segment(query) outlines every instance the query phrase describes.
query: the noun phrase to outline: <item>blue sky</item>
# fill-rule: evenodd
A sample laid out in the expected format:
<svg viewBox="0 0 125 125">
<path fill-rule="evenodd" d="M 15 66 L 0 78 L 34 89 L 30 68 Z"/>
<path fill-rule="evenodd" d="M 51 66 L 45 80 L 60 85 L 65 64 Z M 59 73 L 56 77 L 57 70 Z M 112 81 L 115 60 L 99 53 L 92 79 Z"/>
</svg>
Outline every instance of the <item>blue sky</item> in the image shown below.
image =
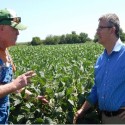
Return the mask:
<svg viewBox="0 0 125 125">
<path fill-rule="evenodd" d="M 98 19 L 102 14 L 109 13 L 115 13 L 119 16 L 121 24 L 121 27 L 125 33 L 125 0 L 74 0 L 19 0 L 21 1 L 15 0 L 3 0 L 0 5 L 0 9 L 7 8 L 8 8 L 12 9 L 16 11 L 18 16 L 21 16 L 22 20 L 22 23 L 28 26 L 28 29 L 24 31 L 20 31 L 17 42 L 27 42 L 32 40 L 32 37 L 36 37 L 37 36 L 41 38 L 41 39 L 45 39 L 48 35 L 60 35 L 70 33 L 75 30 L 77 34 L 78 34 L 82 32 L 87 33 L 89 37 L 93 39 L 98 25 Z"/>
</svg>

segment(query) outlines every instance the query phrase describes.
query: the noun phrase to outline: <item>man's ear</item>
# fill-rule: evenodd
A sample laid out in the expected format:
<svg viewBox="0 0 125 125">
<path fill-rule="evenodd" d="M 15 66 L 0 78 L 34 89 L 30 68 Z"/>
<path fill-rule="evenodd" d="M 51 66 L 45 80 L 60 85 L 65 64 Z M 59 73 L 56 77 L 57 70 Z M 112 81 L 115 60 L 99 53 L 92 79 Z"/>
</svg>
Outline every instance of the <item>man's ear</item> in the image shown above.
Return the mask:
<svg viewBox="0 0 125 125">
<path fill-rule="evenodd" d="M 116 29 L 116 27 L 112 27 L 111 29 L 111 33 L 115 33 Z"/>
</svg>

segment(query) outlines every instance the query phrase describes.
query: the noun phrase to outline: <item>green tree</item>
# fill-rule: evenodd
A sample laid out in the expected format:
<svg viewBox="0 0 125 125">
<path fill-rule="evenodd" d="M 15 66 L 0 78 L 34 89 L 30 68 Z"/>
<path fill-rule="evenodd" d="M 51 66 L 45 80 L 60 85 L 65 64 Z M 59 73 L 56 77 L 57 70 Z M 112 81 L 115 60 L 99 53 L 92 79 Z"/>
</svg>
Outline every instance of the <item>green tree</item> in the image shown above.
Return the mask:
<svg viewBox="0 0 125 125">
<path fill-rule="evenodd" d="M 31 43 L 31 45 L 38 45 L 42 44 L 42 42 L 40 38 L 38 37 L 33 37 Z"/>
<path fill-rule="evenodd" d="M 88 36 L 88 34 L 84 33 L 80 33 L 79 38 L 80 39 L 80 43 L 85 43 L 86 41 L 90 41 L 91 40 Z"/>
<path fill-rule="evenodd" d="M 93 42 L 96 42 L 94 43 L 98 42 L 98 38 L 96 34 L 95 34 Z"/>
<path fill-rule="evenodd" d="M 65 35 L 63 35 L 60 37 L 60 41 L 59 44 L 66 44 L 66 40 L 65 37 L 66 39 Z"/>
<path fill-rule="evenodd" d="M 121 28 L 120 31 L 120 37 L 121 41 L 124 41 L 125 43 L 125 34 Z"/>
<path fill-rule="evenodd" d="M 66 35 L 65 39 L 67 44 L 72 44 L 73 43 L 72 38 L 72 34 L 66 34 Z"/>
<path fill-rule="evenodd" d="M 49 45 L 55 45 L 59 43 L 60 41 L 60 36 L 55 36 L 49 35 L 49 37 L 48 35 L 44 41 L 44 44 Z"/>
</svg>

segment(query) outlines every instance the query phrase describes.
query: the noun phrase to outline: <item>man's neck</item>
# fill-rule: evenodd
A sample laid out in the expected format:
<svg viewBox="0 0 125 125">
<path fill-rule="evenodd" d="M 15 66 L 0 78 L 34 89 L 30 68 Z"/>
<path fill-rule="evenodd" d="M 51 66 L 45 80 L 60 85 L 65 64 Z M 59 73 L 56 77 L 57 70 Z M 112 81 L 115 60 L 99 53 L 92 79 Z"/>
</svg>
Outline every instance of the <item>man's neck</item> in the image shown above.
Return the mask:
<svg viewBox="0 0 125 125">
<path fill-rule="evenodd" d="M 115 37 L 114 39 L 110 39 L 107 44 L 107 45 L 104 46 L 109 56 L 110 53 L 111 54 L 112 51 L 115 45 L 118 40 L 119 39 Z"/>
<path fill-rule="evenodd" d="M 6 49 L 1 49 L 0 47 L 0 59 L 4 60 L 3 61 L 3 62 L 7 62 L 7 56 Z"/>
</svg>

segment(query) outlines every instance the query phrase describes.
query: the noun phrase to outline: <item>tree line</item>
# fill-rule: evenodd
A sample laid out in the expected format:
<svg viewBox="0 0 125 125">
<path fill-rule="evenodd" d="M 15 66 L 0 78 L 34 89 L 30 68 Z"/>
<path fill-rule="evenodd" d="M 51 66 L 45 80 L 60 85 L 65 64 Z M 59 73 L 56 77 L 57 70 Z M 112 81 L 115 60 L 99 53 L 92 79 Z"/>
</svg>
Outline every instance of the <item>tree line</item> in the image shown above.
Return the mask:
<svg viewBox="0 0 125 125">
<path fill-rule="evenodd" d="M 77 32 L 73 31 L 72 32 L 71 34 L 61 35 L 62 36 L 53 35 L 55 36 L 51 35 L 48 36 L 44 39 L 46 40 L 42 40 L 38 37 L 33 37 L 31 43 L 31 45 L 41 45 L 39 44 L 49 45 L 64 44 L 70 44 L 81 43 L 85 43 L 87 41 L 92 41 L 88 36 L 88 34 L 84 33 L 80 33 L 79 35 L 75 33 Z"/>
<path fill-rule="evenodd" d="M 80 34 L 76 34 L 76 33 L 77 32 L 73 31 L 69 34 L 59 36 L 55 35 L 50 35 L 45 38 L 45 40 L 41 40 L 40 37 L 33 37 L 31 42 L 25 43 L 23 44 L 36 45 L 41 45 L 41 44 L 45 45 L 49 45 L 64 44 L 73 44 L 80 43 L 84 43 L 88 41 L 97 42 L 97 40 L 98 42 L 97 37 L 95 33 L 94 39 L 89 38 L 88 34 L 86 33 L 81 32 Z M 121 28 L 120 30 L 120 37 L 123 42 L 125 42 L 125 34 Z"/>
</svg>

